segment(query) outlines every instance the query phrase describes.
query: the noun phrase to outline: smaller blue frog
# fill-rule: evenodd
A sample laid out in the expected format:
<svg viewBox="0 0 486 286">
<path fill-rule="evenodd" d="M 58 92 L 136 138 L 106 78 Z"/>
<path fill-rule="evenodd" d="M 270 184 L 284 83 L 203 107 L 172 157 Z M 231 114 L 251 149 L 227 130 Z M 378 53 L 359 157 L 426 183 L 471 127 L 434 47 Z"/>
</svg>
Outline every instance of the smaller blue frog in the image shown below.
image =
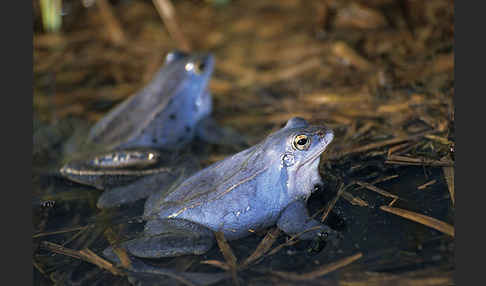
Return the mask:
<svg viewBox="0 0 486 286">
<path fill-rule="evenodd" d="M 230 129 L 219 127 L 210 117 L 212 109 L 212 99 L 208 89 L 208 84 L 214 68 L 214 57 L 209 54 L 187 54 L 175 51 L 167 54 L 164 66 L 159 70 L 152 81 L 144 88 L 118 105 L 90 129 L 86 138 L 80 145 L 67 144 L 68 156 L 60 170 L 60 175 L 79 183 L 93 186 L 99 189 L 109 189 L 130 183 L 148 175 L 155 176 L 153 186 L 149 186 L 149 182 L 144 182 L 141 187 L 153 189 L 164 179 L 173 176 L 166 173 L 180 168 L 171 157 L 173 151 L 183 148 L 196 137 L 211 143 L 233 145 L 245 144 L 243 139 Z M 111 200 L 105 194 L 103 206 L 112 206 L 122 203 L 118 194 Z M 150 192 L 146 190 L 133 195 L 133 200 L 144 197 Z M 127 195 L 123 201 L 131 201 Z"/>
<path fill-rule="evenodd" d="M 152 81 L 141 90 L 118 105 L 92 127 L 84 143 L 85 147 L 100 146 L 105 151 L 144 147 L 168 150 L 172 150 L 182 148 L 193 139 L 197 132 L 199 122 L 209 116 L 212 110 L 212 100 L 207 86 L 213 71 L 214 63 L 213 56 L 208 54 L 187 54 L 176 51 L 167 54 L 164 66 L 157 73 Z"/>
</svg>

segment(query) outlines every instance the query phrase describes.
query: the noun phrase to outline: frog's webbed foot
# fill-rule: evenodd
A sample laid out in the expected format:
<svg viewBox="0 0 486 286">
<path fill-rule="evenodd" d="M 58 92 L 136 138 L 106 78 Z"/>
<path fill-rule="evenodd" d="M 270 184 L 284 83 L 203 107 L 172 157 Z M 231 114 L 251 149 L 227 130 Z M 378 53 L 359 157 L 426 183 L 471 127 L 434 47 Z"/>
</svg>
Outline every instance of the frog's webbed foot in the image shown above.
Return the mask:
<svg viewBox="0 0 486 286">
<path fill-rule="evenodd" d="M 321 223 L 309 217 L 307 209 L 303 201 L 295 201 L 288 206 L 282 213 L 276 225 L 287 234 L 292 235 L 301 234 L 298 238 L 305 240 L 311 240 L 320 237 L 334 245 L 338 243 L 340 234 L 336 231 Z"/>
<path fill-rule="evenodd" d="M 250 145 L 244 136 L 243 136 L 231 128 L 218 126 L 220 125 L 210 117 L 202 119 L 198 124 L 197 131 L 197 137 L 209 143 L 217 145 L 221 145 L 233 147 L 239 150 L 250 147 Z"/>
<path fill-rule="evenodd" d="M 144 233 L 142 237 L 126 241 L 121 243 L 120 247 L 126 250 L 131 255 L 142 258 L 155 258 L 172 257 L 184 255 L 199 255 L 208 251 L 214 245 L 214 235 L 212 231 L 202 226 L 185 220 L 175 219 L 162 220 L 156 219 L 147 222 Z M 114 253 L 112 247 L 108 247 L 103 253 L 107 258 L 118 263 L 118 259 Z"/>
</svg>

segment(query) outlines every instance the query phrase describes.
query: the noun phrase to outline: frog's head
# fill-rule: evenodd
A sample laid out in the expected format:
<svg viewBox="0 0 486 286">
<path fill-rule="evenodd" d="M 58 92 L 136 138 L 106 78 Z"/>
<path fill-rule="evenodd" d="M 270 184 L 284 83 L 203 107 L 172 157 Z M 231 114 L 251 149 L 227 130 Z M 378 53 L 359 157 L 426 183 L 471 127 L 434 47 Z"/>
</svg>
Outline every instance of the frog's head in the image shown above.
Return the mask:
<svg viewBox="0 0 486 286">
<path fill-rule="evenodd" d="M 194 81 L 204 81 L 206 84 L 213 71 L 214 67 L 214 57 L 210 54 L 199 53 L 189 54 L 184 52 L 178 51 L 172 51 L 167 54 L 165 60 L 165 65 L 175 67 L 175 71 L 174 69 L 173 72 L 182 72 L 185 76 L 190 78 Z"/>
<path fill-rule="evenodd" d="M 179 51 L 171 51 L 166 56 L 164 70 L 168 72 L 167 81 L 166 83 L 170 89 L 175 90 L 174 96 L 180 99 L 186 99 L 195 104 L 187 111 L 193 114 L 197 114 L 199 118 L 207 115 L 211 112 L 212 106 L 211 97 L 208 90 L 208 84 L 214 68 L 214 58 L 211 54 L 199 53 L 192 53 L 190 54 Z"/>
<path fill-rule="evenodd" d="M 306 120 L 298 117 L 295 117 L 290 119 L 284 127 L 272 135 L 268 138 L 271 145 L 267 145 L 270 151 L 268 155 L 272 157 L 275 166 L 279 167 L 282 177 L 286 179 L 286 184 L 290 195 L 300 197 L 308 197 L 316 184 L 321 184 L 318 168 L 321 156 L 334 137 L 333 131 L 324 126 L 313 126 L 308 124 Z"/>
</svg>

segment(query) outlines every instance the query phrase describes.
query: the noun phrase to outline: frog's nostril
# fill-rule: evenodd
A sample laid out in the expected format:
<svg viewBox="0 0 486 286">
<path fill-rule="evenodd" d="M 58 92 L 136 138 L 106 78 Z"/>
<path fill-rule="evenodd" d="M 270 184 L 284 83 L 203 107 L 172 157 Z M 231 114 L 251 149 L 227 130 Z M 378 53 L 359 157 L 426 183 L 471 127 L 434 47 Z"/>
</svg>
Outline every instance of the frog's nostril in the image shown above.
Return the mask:
<svg viewBox="0 0 486 286">
<path fill-rule="evenodd" d="M 324 138 L 328 132 L 327 130 L 322 130 L 322 129 L 318 131 L 317 134 L 320 138 Z"/>
</svg>

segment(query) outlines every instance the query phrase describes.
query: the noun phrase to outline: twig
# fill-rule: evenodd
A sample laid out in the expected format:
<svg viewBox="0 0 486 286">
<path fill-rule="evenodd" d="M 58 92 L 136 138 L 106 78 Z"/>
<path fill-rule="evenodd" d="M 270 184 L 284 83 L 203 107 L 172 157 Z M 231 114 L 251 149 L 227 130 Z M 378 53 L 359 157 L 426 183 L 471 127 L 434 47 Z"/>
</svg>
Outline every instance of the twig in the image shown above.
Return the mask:
<svg viewBox="0 0 486 286">
<path fill-rule="evenodd" d="M 378 142 L 371 143 L 363 146 L 341 152 L 338 152 L 327 157 L 330 159 L 338 159 L 344 156 L 359 153 L 365 152 L 371 150 L 381 148 L 390 145 L 392 145 L 407 141 L 415 140 L 420 138 L 427 134 L 435 132 L 435 130 L 428 131 L 422 132 L 418 134 L 407 136 L 403 136 L 391 139 Z"/>
<path fill-rule="evenodd" d="M 352 65 L 361 70 L 370 70 L 372 66 L 371 63 L 361 56 L 344 42 L 337 42 L 332 48 L 332 52 L 338 57 L 342 58 L 346 63 L 347 64 Z"/>
<path fill-rule="evenodd" d="M 454 168 L 452 167 L 443 167 L 443 172 L 448 185 L 448 189 L 450 194 L 450 198 L 451 198 L 453 204 L 455 204 L 455 199 L 454 180 Z"/>
<path fill-rule="evenodd" d="M 426 158 L 413 158 L 405 156 L 395 155 L 391 155 L 387 157 L 389 158 L 384 162 L 387 164 L 409 165 L 428 166 L 452 166 L 453 162 L 449 160 L 434 160 Z"/>
<path fill-rule="evenodd" d="M 399 177 L 399 175 L 397 174 L 393 174 L 395 175 L 392 175 L 384 177 L 379 178 L 373 181 L 372 182 L 373 185 L 383 182 Z"/>
<path fill-rule="evenodd" d="M 205 261 L 201 261 L 200 263 L 214 266 L 220 268 L 224 270 L 229 271 L 231 270 L 230 266 L 226 263 L 222 261 L 216 260 L 203 260 Z"/>
<path fill-rule="evenodd" d="M 382 195 L 382 196 L 389 197 L 394 199 L 397 198 L 397 199 L 400 198 L 396 195 L 390 193 L 369 183 L 360 181 L 356 181 L 356 185 L 357 184 L 369 190 L 373 191 Z"/>
<path fill-rule="evenodd" d="M 118 246 L 116 242 L 116 238 L 115 234 L 111 228 L 109 226 L 104 232 L 104 236 L 105 236 L 112 247 L 115 254 L 116 254 L 120 261 L 122 266 L 127 269 L 130 269 L 132 264 L 130 259 L 126 251 Z"/>
<path fill-rule="evenodd" d="M 267 256 L 270 256 L 276 253 L 281 249 L 286 246 L 290 246 L 298 242 L 298 240 L 297 239 L 305 233 L 316 230 L 321 229 L 321 226 L 319 225 L 305 230 L 300 233 L 297 234 L 290 237 L 286 242 L 279 245 L 275 247 L 270 251 L 268 252 Z"/>
<path fill-rule="evenodd" d="M 395 204 L 398 199 L 399 198 L 395 198 L 387 205 L 390 207 L 391 207 Z"/>
<path fill-rule="evenodd" d="M 386 206 L 380 206 L 380 209 L 391 213 L 408 219 L 422 224 L 435 229 L 453 237 L 454 237 L 454 227 L 446 223 L 431 217 L 406 210 L 398 208 Z"/>
<path fill-rule="evenodd" d="M 237 259 L 227 241 L 226 240 L 222 231 L 217 231 L 219 232 L 215 232 L 215 235 L 217 243 L 222 253 L 231 272 L 232 277 L 234 285 L 239 285 L 239 281 L 237 275 Z"/>
<path fill-rule="evenodd" d="M 87 228 L 80 230 L 67 240 L 63 243 L 62 242 L 62 246 L 65 246 L 75 240 L 85 232 Z"/>
<path fill-rule="evenodd" d="M 159 14 L 166 26 L 169 33 L 176 43 L 180 50 L 187 52 L 191 52 L 191 47 L 189 43 L 181 31 L 178 23 L 176 19 L 176 15 L 174 7 L 170 1 L 171 0 L 152 0 Z"/>
<path fill-rule="evenodd" d="M 345 189 L 344 184 L 341 183 L 341 184 L 336 195 L 328 204 L 321 218 L 321 223 L 324 223 L 330 212 L 334 207 L 337 201 L 338 200 Z"/>
<path fill-rule="evenodd" d="M 368 203 L 362 199 L 358 197 L 354 197 L 354 196 L 347 192 L 343 191 L 342 196 L 342 197 L 353 205 L 356 205 L 364 207 L 368 206 Z"/>
<path fill-rule="evenodd" d="M 431 185 L 436 183 L 436 180 L 432 180 L 430 181 L 425 183 L 417 187 L 417 189 L 422 190 L 426 188 Z"/>
<path fill-rule="evenodd" d="M 109 37 L 113 44 L 118 45 L 123 45 L 126 41 L 126 37 L 123 31 L 119 22 L 114 15 L 111 5 L 105 0 L 97 0 L 96 3 L 99 9 L 101 17 L 105 22 Z"/>
<path fill-rule="evenodd" d="M 32 238 L 37 238 L 46 236 L 59 234 L 76 231 L 83 230 L 87 229 L 88 227 L 92 227 L 92 225 L 86 225 L 88 226 L 83 226 L 68 228 L 60 230 L 50 232 L 46 232 L 38 233 L 33 235 Z"/>
<path fill-rule="evenodd" d="M 279 236 L 280 232 L 279 228 L 275 227 L 266 234 L 266 235 L 259 244 L 253 253 L 248 257 L 245 260 L 240 266 L 240 268 L 245 268 L 252 263 L 262 256 L 266 253 L 267 253 L 270 248 Z"/>
<path fill-rule="evenodd" d="M 46 241 L 43 241 L 42 245 L 46 248 L 56 253 L 68 256 L 88 262 L 96 265 L 101 268 L 110 271 L 114 275 L 123 275 L 123 273 L 119 270 L 111 263 L 104 259 L 100 257 L 89 249 L 77 250 L 70 249 L 54 243 Z"/>
</svg>

